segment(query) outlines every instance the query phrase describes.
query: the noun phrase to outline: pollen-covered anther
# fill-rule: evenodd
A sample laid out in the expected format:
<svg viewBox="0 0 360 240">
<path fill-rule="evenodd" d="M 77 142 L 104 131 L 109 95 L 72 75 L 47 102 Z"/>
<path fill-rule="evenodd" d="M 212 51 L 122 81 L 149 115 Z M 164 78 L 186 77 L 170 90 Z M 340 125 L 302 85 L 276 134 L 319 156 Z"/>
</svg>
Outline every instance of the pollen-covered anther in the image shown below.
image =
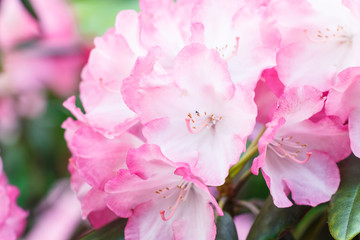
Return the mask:
<svg viewBox="0 0 360 240">
<path fill-rule="evenodd" d="M 338 25 L 336 29 L 331 30 L 330 28 L 326 28 L 323 31 L 319 30 L 314 32 L 310 32 L 309 30 L 305 28 L 304 31 L 306 38 L 313 42 L 320 43 L 322 43 L 330 41 L 330 40 L 337 41 L 340 45 L 346 43 L 351 43 L 352 36 L 345 31 L 343 26 Z"/>
<path fill-rule="evenodd" d="M 222 47 L 215 47 L 215 50 L 218 51 L 218 52 L 223 59 L 228 60 L 237 55 L 238 50 L 239 46 L 239 37 L 236 37 L 235 40 L 235 44 L 232 45 L 226 44 Z"/>
<path fill-rule="evenodd" d="M 222 116 L 217 116 L 213 114 L 208 114 L 205 111 L 202 115 L 199 111 L 195 111 L 195 113 L 193 116 L 191 113 L 187 114 L 187 118 L 185 118 L 186 125 L 189 132 L 193 134 L 197 133 L 204 129 L 205 128 L 209 128 L 215 126 L 217 122 L 222 120 Z"/>
</svg>

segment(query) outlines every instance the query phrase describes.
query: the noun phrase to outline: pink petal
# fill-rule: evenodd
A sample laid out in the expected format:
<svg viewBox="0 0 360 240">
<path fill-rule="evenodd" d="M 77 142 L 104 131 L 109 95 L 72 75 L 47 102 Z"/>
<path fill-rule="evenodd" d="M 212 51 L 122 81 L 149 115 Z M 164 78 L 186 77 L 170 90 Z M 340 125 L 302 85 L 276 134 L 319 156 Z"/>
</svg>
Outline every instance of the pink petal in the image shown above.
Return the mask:
<svg viewBox="0 0 360 240">
<path fill-rule="evenodd" d="M 288 125 L 305 120 L 309 118 L 316 113 L 320 111 L 323 107 L 325 99 L 320 91 L 312 87 L 304 86 L 306 87 L 292 88 L 286 91 L 283 96 L 279 99 L 278 104 L 277 110 L 274 114 L 274 119 L 278 119 L 284 117 Z"/>
<path fill-rule="evenodd" d="M 241 214 L 234 217 L 234 223 L 237 231 L 238 239 L 241 240 L 246 240 L 248 234 L 255 220 L 255 216 L 253 214 L 249 213 L 245 214 Z"/>
<path fill-rule="evenodd" d="M 287 190 L 291 191 L 291 196 L 295 203 L 301 205 L 306 205 L 315 206 L 321 203 L 329 201 L 331 197 L 336 191 L 340 182 L 340 177 L 338 168 L 336 164 L 327 154 L 315 151 L 313 151 L 310 160 L 305 164 L 299 164 L 287 159 L 280 159 L 271 152 L 268 152 L 268 156 L 263 169 L 264 173 L 269 177 L 270 182 L 267 182 L 268 186 L 273 197 L 274 202 L 277 207 L 288 207 L 292 205 L 287 196 Z"/>
<path fill-rule="evenodd" d="M 349 131 L 351 143 L 351 149 L 356 156 L 360 157 L 360 113 L 360 109 L 355 110 L 357 111 L 353 111 L 350 113 L 349 120 Z"/>
</svg>

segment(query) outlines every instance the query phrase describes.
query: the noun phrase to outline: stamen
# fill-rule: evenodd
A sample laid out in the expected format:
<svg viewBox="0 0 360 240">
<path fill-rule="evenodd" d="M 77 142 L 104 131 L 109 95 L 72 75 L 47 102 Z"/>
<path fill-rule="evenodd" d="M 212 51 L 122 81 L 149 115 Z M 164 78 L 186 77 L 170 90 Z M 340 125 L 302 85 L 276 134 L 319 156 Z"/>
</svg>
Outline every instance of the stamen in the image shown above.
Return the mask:
<svg viewBox="0 0 360 240">
<path fill-rule="evenodd" d="M 227 44 L 226 45 L 222 47 L 218 47 L 216 46 L 215 48 L 223 59 L 228 60 L 237 55 L 238 50 L 239 46 L 239 37 L 235 37 L 235 43 L 232 47 Z"/>
<path fill-rule="evenodd" d="M 190 125 L 190 120 L 192 119 L 187 119 L 189 118 L 185 119 L 187 128 L 190 133 L 195 134 L 199 132 L 203 129 L 208 126 L 208 125 L 212 119 L 210 118 L 207 119 L 199 128 L 193 127 L 195 129 L 194 131 Z"/>
<path fill-rule="evenodd" d="M 164 210 L 160 211 L 161 218 L 165 221 L 167 221 L 171 219 L 175 213 L 176 210 L 182 198 L 182 193 L 183 195 L 184 190 L 182 187 L 179 195 L 174 206 L 172 207 L 172 211 L 171 211 L 169 216 L 166 219 L 165 215 L 165 211 Z"/>
<path fill-rule="evenodd" d="M 278 157 L 283 158 L 287 157 L 294 161 L 295 162 L 300 164 L 304 164 L 308 162 L 312 154 L 311 152 L 307 152 L 306 155 L 307 155 L 305 159 L 300 161 L 297 157 L 300 152 L 301 154 L 301 149 L 305 148 L 308 144 L 302 144 L 298 141 L 295 142 L 289 141 L 293 138 L 291 137 L 287 138 L 281 138 L 281 141 L 276 139 L 271 143 L 268 146 Z"/>
<path fill-rule="evenodd" d="M 232 55 L 231 55 L 225 59 L 228 60 L 237 55 L 238 50 L 239 46 L 239 37 L 237 37 L 235 38 L 236 42 L 236 43 L 233 48 Z"/>
<path fill-rule="evenodd" d="M 351 43 L 352 39 L 352 35 L 348 35 L 348 33 L 344 31 L 344 27 L 340 26 L 338 26 L 336 30 L 332 31 L 328 28 L 324 29 L 327 31 L 322 31 L 318 30 L 317 32 L 312 35 L 317 37 L 312 37 L 309 33 L 308 29 L 304 29 L 304 33 L 307 39 L 308 39 L 313 42 L 318 43 L 323 43 L 332 40 L 338 41 L 339 44 Z"/>
<path fill-rule="evenodd" d="M 304 29 L 304 33 L 307 39 L 313 42 L 318 43 L 322 43 L 327 41 L 326 39 L 322 39 L 322 35 L 318 34 L 320 35 L 317 35 L 318 39 L 315 39 L 310 36 L 308 32 L 308 29 Z"/>
<path fill-rule="evenodd" d="M 114 90 L 109 88 L 104 85 L 103 78 L 99 78 L 100 84 L 102 88 L 103 88 L 107 91 L 111 93 L 117 94 L 121 94 L 121 91 L 119 90 Z"/>
<path fill-rule="evenodd" d="M 311 152 L 307 152 L 306 154 L 307 156 L 305 160 L 299 160 L 293 156 L 288 154 L 287 156 L 292 160 L 296 162 L 296 163 L 303 164 L 307 163 L 309 160 L 312 154 Z"/>
</svg>

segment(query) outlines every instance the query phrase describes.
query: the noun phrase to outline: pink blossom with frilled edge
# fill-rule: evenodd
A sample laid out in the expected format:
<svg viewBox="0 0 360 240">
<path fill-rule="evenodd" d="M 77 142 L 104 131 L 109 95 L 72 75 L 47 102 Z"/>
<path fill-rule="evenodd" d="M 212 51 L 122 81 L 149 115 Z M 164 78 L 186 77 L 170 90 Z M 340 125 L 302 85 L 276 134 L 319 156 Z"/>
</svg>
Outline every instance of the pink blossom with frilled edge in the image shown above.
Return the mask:
<svg viewBox="0 0 360 240">
<path fill-rule="evenodd" d="M 124 103 L 120 91 L 122 85 L 123 79 L 129 76 L 137 58 L 146 55 L 147 52 L 140 42 L 140 29 L 138 12 L 130 10 L 119 12 L 116 18 L 115 28 L 111 29 L 101 37 L 97 37 L 94 41 L 95 47 L 90 54 L 87 66 L 83 69 L 80 87 L 80 98 L 84 107 L 86 118 L 89 124 L 98 131 L 107 136 L 111 137 L 119 135 L 138 123 L 138 119 L 135 113 L 130 110 Z"/>
<path fill-rule="evenodd" d="M 229 167 L 237 161 L 242 151 L 244 151 L 246 139 L 251 132 L 255 123 L 256 107 L 253 100 L 254 94 L 252 90 L 240 85 L 234 85 L 230 78 L 226 63 L 216 51 L 207 49 L 203 44 L 193 44 L 184 48 L 177 56 L 174 63 L 174 69 L 172 74 L 161 74 L 156 68 L 156 53 L 150 52 L 148 58 L 140 59 L 134 70 L 132 77 L 126 80 L 123 87 L 123 96 L 127 105 L 139 115 L 141 121 L 144 125 L 143 133 L 148 142 L 160 145 L 164 155 L 177 162 L 194 159 L 190 164 L 193 173 L 202 178 L 207 185 L 221 185 L 227 176 Z"/>
<path fill-rule="evenodd" d="M 261 75 L 263 69 L 276 66 L 276 55 L 280 41 L 280 36 L 278 31 L 274 26 L 273 20 L 267 18 L 265 8 L 259 3 L 234 0 L 219 1 L 213 0 L 198 0 L 193 10 L 192 21 L 192 41 L 203 43 L 209 48 L 214 49 L 219 52 L 220 56 L 228 62 L 229 71 L 232 79 L 235 83 L 240 83 L 254 88 Z"/>
<path fill-rule="evenodd" d="M 351 148 L 353 152 L 356 156 L 360 157 L 360 104 L 359 100 L 360 88 L 360 67 L 353 67 L 345 70 L 338 74 L 336 82 L 334 86 L 330 90 L 326 104 L 326 113 L 330 115 L 335 115 L 340 117 L 343 123 L 344 122 L 348 121 L 349 134 L 351 143 Z"/>
<path fill-rule="evenodd" d="M 112 138 L 108 138 L 96 131 L 87 123 L 85 118 L 79 109 L 75 108 L 74 102 L 70 102 L 75 99 L 69 99 L 64 105 L 68 107 L 79 120 L 76 121 L 70 118 L 63 123 L 63 128 L 65 128 L 65 138 L 72 155 L 69 164 L 69 170 L 71 174 L 71 184 L 73 189 L 76 193 L 81 203 L 82 209 L 82 214 L 83 218 L 88 218 L 92 225 L 97 229 L 116 218 L 116 215 L 106 207 L 104 200 L 105 195 L 104 190 L 104 185 L 111 179 L 116 176 L 116 172 L 120 169 L 128 169 L 125 162 L 128 149 L 134 147 L 140 146 L 143 142 L 140 138 L 133 133 L 125 132 L 121 135 Z"/>
<path fill-rule="evenodd" d="M 148 49 L 158 45 L 163 51 L 163 55 L 159 57 L 159 60 L 165 68 L 171 68 L 175 57 L 177 54 L 189 41 L 191 33 L 190 29 L 192 9 L 196 0 L 182 0 L 174 2 L 175 1 L 161 0 L 140 0 L 139 2 L 141 11 L 140 15 L 141 31 L 141 42 Z"/>
<path fill-rule="evenodd" d="M 91 52 L 88 64 L 82 75 L 82 81 L 80 87 L 80 96 L 86 112 L 86 116 L 91 125 L 108 136 L 112 136 L 120 134 L 139 122 L 136 116 L 123 102 L 122 97 L 119 91 L 122 85 L 123 79 L 129 76 L 137 58 L 147 55 L 149 49 L 157 46 L 162 49 L 162 55 L 158 57 L 161 64 L 164 69 L 172 68 L 173 62 L 176 55 L 186 44 L 190 36 L 190 18 L 193 1 L 189 0 L 184 0 L 175 2 L 169 1 L 160 1 L 142 0 L 140 3 L 141 13 L 139 14 L 132 10 L 122 11 L 116 16 L 115 28 L 111 29 L 101 37 L 95 39 L 95 47 Z"/>
<path fill-rule="evenodd" d="M 282 45 L 277 57 L 277 68 L 281 81 L 288 87 L 293 87 L 306 85 L 310 85 L 315 87 L 322 91 L 328 91 L 334 82 L 336 74 L 347 67 L 359 65 L 360 61 L 357 54 L 360 49 L 360 31 L 358 26 L 360 18 L 360 5 L 358 1 L 354 0 L 334 0 L 330 1 L 324 0 L 303 0 L 289 1 L 273 0 L 267 10 L 272 13 L 282 37 Z"/>
<path fill-rule="evenodd" d="M 107 205 L 116 213 L 122 217 L 129 217 L 127 225 L 125 229 L 125 238 L 130 240 L 141 239 L 215 239 L 216 229 L 214 218 L 214 207 L 219 215 L 223 214 L 216 201 L 207 188 L 200 179 L 193 175 L 187 164 L 179 163 L 175 163 L 166 158 L 161 152 L 160 148 L 156 145 L 145 144 L 139 148 L 129 150 L 127 160 L 127 164 L 130 170 L 120 170 L 115 178 L 109 181 L 105 187 L 105 192 L 108 193 L 106 200 Z"/>
<path fill-rule="evenodd" d="M 1 204 L 0 213 L 0 239 L 7 240 L 15 240 L 19 238 L 25 228 L 26 224 L 26 218 L 28 213 L 22 209 L 17 205 L 16 200 L 19 194 L 19 191 L 17 187 L 8 184 L 7 178 L 3 170 L 2 160 L 0 157 L 0 206 Z"/>
<path fill-rule="evenodd" d="M 259 141 L 259 155 L 254 161 L 252 167 L 252 173 L 257 174 L 260 167 L 274 200 L 275 205 L 279 207 L 288 207 L 293 204 L 288 198 L 289 193 L 296 204 L 315 206 L 326 201 L 330 200 L 332 194 L 336 192 L 340 181 L 339 171 L 336 162 L 342 160 L 347 157 L 350 153 L 348 133 L 347 127 L 342 125 L 338 119 L 325 117 L 315 122 L 308 119 L 323 109 L 325 99 L 321 92 L 312 87 L 291 88 L 278 100 L 278 107 L 274 114 L 273 120 L 267 124 L 267 129 Z"/>
</svg>

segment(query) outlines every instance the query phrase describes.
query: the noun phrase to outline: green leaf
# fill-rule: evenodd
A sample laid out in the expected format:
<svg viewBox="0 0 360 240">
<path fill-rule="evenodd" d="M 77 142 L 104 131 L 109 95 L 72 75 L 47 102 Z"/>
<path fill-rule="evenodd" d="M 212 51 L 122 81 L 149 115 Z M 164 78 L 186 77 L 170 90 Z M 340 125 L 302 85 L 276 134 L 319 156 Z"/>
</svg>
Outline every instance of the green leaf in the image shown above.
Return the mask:
<svg viewBox="0 0 360 240">
<path fill-rule="evenodd" d="M 339 164 L 340 168 L 341 178 L 341 183 L 339 188 L 336 194 L 332 198 L 330 203 L 329 214 L 329 228 L 332 235 L 335 239 L 340 240 L 348 240 L 352 239 L 360 233 L 360 160 L 353 155 L 352 154 L 349 158 Z"/>
<path fill-rule="evenodd" d="M 249 240 L 267 240 L 278 239 L 282 236 L 285 236 L 287 231 L 288 230 L 297 224 L 310 208 L 306 206 L 299 206 L 295 205 L 289 208 L 277 208 L 273 203 L 271 196 L 269 196 L 256 219 L 251 229 L 247 238 Z"/>
<path fill-rule="evenodd" d="M 126 225 L 127 221 L 127 219 L 123 219 L 121 218 L 116 220 L 97 230 L 94 230 L 79 238 L 81 240 L 123 240 L 124 238 L 124 229 Z"/>
<path fill-rule="evenodd" d="M 238 240 L 237 233 L 232 217 L 226 212 L 224 212 L 224 216 L 218 216 L 216 220 L 217 232 L 216 236 L 216 240 Z"/>
<path fill-rule="evenodd" d="M 72 5 L 73 9 L 78 20 L 81 33 L 86 36 L 91 38 L 95 36 L 103 35 L 109 28 L 114 26 L 115 22 L 116 15 L 122 10 L 128 9 L 132 9 L 139 10 L 139 5 L 137 0 L 78 0 L 73 0 L 69 3 Z"/>
<path fill-rule="evenodd" d="M 39 19 L 32 5 L 29 0 L 21 0 L 21 2 L 25 8 L 35 20 L 39 20 Z"/>
</svg>

